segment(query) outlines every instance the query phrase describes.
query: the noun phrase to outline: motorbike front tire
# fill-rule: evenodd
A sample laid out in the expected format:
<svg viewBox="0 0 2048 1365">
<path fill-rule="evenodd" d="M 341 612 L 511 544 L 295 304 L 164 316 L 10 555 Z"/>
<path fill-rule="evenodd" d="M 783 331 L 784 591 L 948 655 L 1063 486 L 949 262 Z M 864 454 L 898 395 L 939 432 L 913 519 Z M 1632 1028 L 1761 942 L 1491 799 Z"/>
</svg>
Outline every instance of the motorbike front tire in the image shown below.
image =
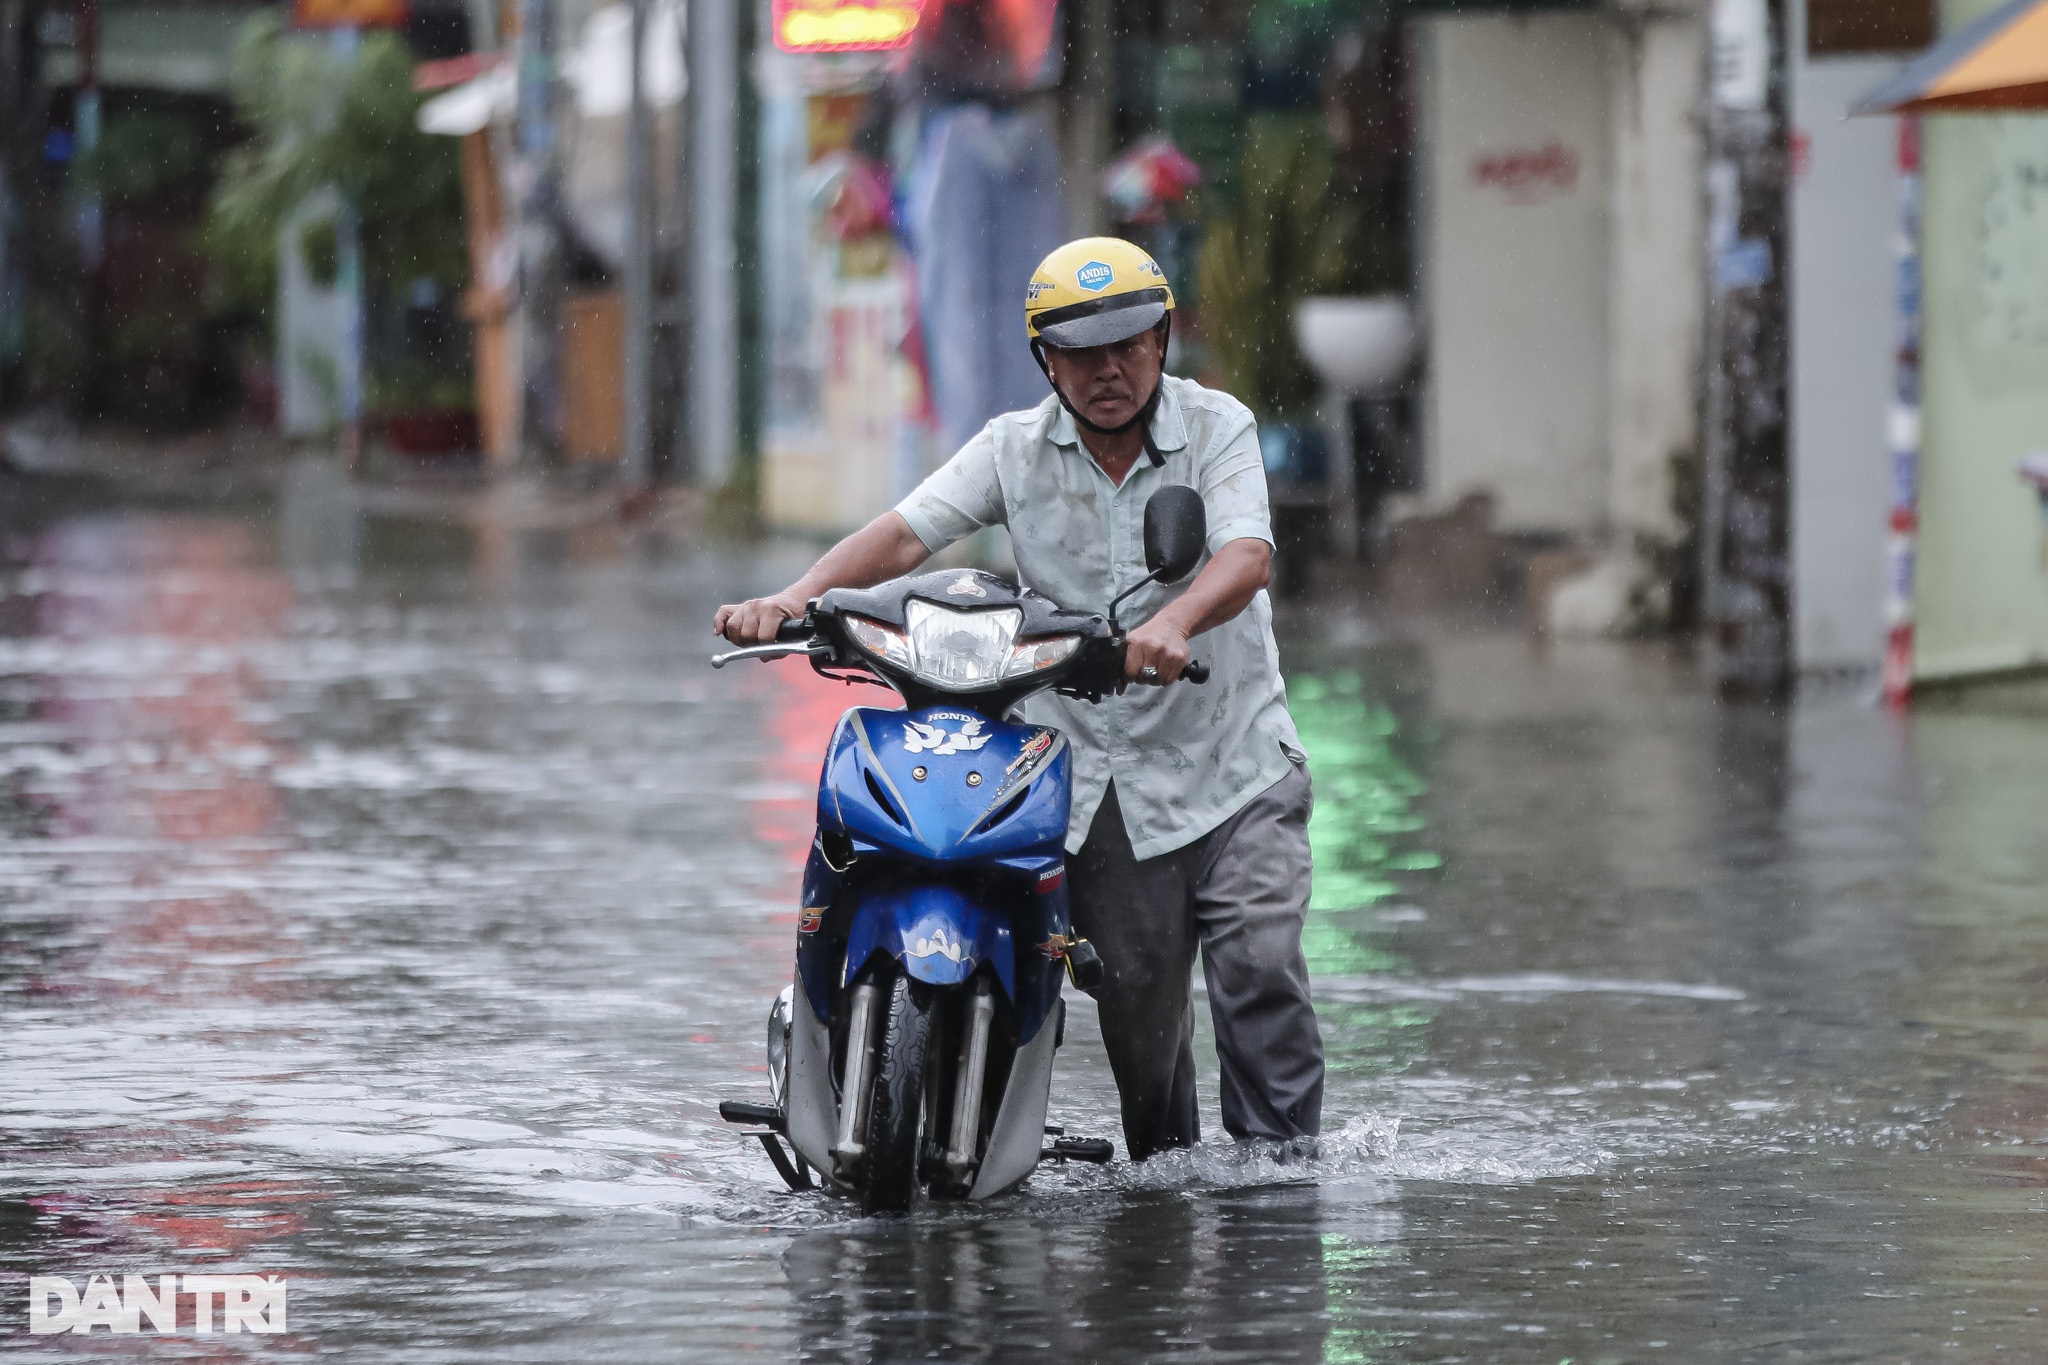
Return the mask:
<svg viewBox="0 0 2048 1365">
<path fill-rule="evenodd" d="M 931 1040 L 935 998 L 933 987 L 900 973 L 893 981 L 871 1096 L 865 1155 L 857 1180 L 857 1192 L 864 1214 L 907 1213 L 918 1192 L 927 1061 Z"/>
</svg>

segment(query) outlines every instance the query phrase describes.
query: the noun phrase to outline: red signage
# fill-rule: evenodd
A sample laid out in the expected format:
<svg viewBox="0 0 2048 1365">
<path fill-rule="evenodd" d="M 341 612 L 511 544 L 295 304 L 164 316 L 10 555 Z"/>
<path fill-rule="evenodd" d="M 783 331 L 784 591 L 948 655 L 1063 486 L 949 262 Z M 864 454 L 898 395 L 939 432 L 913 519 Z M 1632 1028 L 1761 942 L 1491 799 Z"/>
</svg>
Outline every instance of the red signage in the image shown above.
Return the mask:
<svg viewBox="0 0 2048 1365">
<path fill-rule="evenodd" d="M 376 28 L 401 27 L 409 20 L 411 9 L 409 0 L 294 0 L 290 23 L 297 28 Z"/>
<path fill-rule="evenodd" d="M 774 43 L 780 50 L 793 53 L 818 53 L 891 50 L 907 46 L 913 38 L 925 0 L 773 0 L 772 17 Z"/>
<path fill-rule="evenodd" d="M 1580 159 L 1574 150 L 1555 140 L 1540 147 L 1520 148 L 1480 155 L 1472 162 L 1472 177 L 1475 185 L 1500 190 L 1511 204 L 1533 204 L 1573 192 L 1579 183 Z"/>
</svg>

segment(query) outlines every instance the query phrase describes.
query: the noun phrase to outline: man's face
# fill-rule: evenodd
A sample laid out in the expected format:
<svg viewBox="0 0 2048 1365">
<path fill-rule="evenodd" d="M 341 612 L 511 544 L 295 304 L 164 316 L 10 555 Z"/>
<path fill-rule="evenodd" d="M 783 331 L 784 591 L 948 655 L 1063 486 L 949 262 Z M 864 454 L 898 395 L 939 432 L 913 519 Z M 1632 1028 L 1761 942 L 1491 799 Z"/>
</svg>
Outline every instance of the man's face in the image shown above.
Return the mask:
<svg viewBox="0 0 2048 1365">
<path fill-rule="evenodd" d="M 1161 377 L 1165 348 L 1159 327 L 1119 342 L 1095 347 L 1068 350 L 1046 347 L 1044 354 L 1054 382 L 1070 404 L 1097 427 L 1116 428 L 1131 420 L 1153 393 Z"/>
</svg>

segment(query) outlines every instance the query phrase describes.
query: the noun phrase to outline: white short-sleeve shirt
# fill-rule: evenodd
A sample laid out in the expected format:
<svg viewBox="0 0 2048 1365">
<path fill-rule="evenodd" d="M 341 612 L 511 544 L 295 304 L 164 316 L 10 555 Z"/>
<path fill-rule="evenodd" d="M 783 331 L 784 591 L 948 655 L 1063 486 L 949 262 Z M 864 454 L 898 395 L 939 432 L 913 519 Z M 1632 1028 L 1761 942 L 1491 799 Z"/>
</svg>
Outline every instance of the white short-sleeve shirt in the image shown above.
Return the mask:
<svg viewBox="0 0 2048 1365">
<path fill-rule="evenodd" d="M 1114 484 L 1080 443 L 1075 421 L 1050 394 L 1037 408 L 998 416 L 896 508 L 927 547 L 934 552 L 990 524 L 1008 528 L 1021 582 L 1070 609 L 1105 612 L 1115 593 L 1144 576 L 1143 511 L 1151 494 L 1166 484 L 1186 484 L 1201 493 L 1208 517 L 1208 545 L 1201 566 L 1228 542 L 1249 537 L 1272 543 L 1265 477 L 1254 418 L 1236 398 L 1168 375 L 1150 426 L 1163 466 L 1142 455 L 1121 486 Z M 1043 693 L 1025 703 L 1025 719 L 1063 729 L 1075 746 L 1074 792 L 1067 847 L 1077 852 L 1113 779 L 1135 855 L 1144 860 L 1182 847 L 1217 827 L 1283 775 L 1300 751 L 1278 664 L 1268 595 L 1262 590 L 1242 614 L 1193 640 L 1191 657 L 1208 662 L 1213 674 L 1204 685 L 1139 686 L 1095 704 Z M 1200 567 L 1178 586 L 1149 585 L 1124 603 L 1118 614 L 1126 630 L 1143 623 L 1184 590 Z"/>
</svg>

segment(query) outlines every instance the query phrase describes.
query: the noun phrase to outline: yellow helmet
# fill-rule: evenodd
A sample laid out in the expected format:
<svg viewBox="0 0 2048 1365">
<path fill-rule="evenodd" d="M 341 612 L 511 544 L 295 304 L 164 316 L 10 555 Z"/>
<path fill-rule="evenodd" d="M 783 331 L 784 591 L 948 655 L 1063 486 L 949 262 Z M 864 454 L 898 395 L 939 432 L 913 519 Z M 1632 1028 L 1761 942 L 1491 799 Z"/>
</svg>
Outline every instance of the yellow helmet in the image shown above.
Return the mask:
<svg viewBox="0 0 2048 1365">
<path fill-rule="evenodd" d="M 1028 286 L 1025 314 L 1028 335 L 1033 343 L 1063 349 L 1090 347 L 1121 341 L 1156 326 L 1174 307 L 1174 297 L 1159 266 L 1147 252 L 1126 240 L 1108 237 L 1090 237 L 1069 242 L 1050 253 L 1037 267 Z"/>
</svg>

